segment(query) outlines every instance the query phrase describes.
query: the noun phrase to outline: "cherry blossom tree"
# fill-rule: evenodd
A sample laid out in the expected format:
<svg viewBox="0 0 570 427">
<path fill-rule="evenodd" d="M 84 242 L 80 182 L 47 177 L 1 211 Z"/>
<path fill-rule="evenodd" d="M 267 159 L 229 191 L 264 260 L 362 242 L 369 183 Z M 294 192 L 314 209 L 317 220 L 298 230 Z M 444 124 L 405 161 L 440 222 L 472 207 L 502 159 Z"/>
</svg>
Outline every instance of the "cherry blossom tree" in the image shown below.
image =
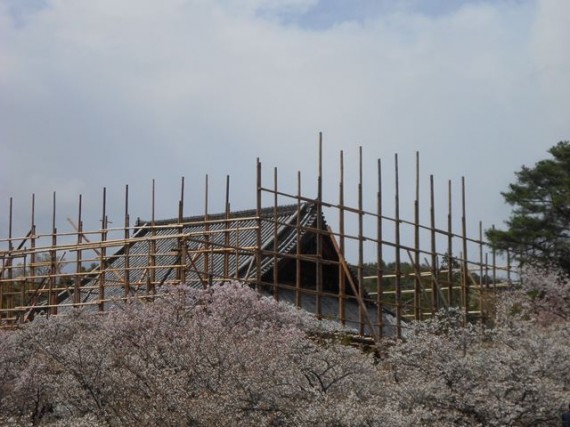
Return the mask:
<svg viewBox="0 0 570 427">
<path fill-rule="evenodd" d="M 554 323 L 570 321 L 570 280 L 568 276 L 554 268 L 539 267 L 529 268 L 525 269 L 522 282 L 518 293 L 511 294 L 510 296 L 519 298 L 517 303 L 527 317 L 531 318 L 543 325 Z"/>
<path fill-rule="evenodd" d="M 267 298 L 262 298 L 245 286 L 232 284 L 199 291 L 183 287 L 166 290 L 163 296 L 151 304 L 132 303 L 104 317 L 77 311 L 71 316 L 35 323 L 9 336 L 6 344 L 16 362 L 12 370 L 14 384 L 6 393 L 11 402 L 2 405 L 0 412 L 26 418 L 36 425 L 92 415 L 92 421 L 106 425 L 303 425 L 307 419 L 316 419 L 333 401 L 347 406 L 372 399 L 368 384 L 371 378 L 379 376 L 372 357 L 363 355 L 359 350 L 333 343 L 318 343 L 308 338 L 307 331 L 329 331 L 330 323 L 321 323 L 302 311 Z M 344 410 L 335 415 L 329 413 L 328 420 L 347 416 Z M 2 361 L 4 369 L 10 369 L 7 355 Z"/>
<path fill-rule="evenodd" d="M 557 276 L 527 271 L 521 288 L 502 293 L 493 329 L 477 325 L 462 326 L 462 315 L 452 308 L 427 321 L 409 324 L 406 340 L 380 343 L 380 351 L 370 353 L 345 344 L 346 331 L 333 322 L 317 321 L 313 316 L 293 307 L 259 295 L 246 286 L 235 283 L 198 290 L 183 286 L 167 288 L 152 303 L 128 302 L 105 316 L 78 310 L 67 316 L 39 319 L 15 331 L 0 331 L 0 424 L 8 426 L 34 425 L 51 426 L 248 426 L 427 426 L 458 425 L 503 426 L 558 425 L 560 407 L 567 405 L 570 380 L 570 328 L 564 304 L 570 292 L 568 284 Z"/>
<path fill-rule="evenodd" d="M 422 425 L 467 425 L 502 426 L 558 425 L 560 407 L 568 400 L 570 381 L 570 326 L 564 314 L 570 291 L 568 284 L 559 274 L 528 270 L 520 289 L 505 291 L 501 294 L 495 327 L 489 330 L 476 325 L 461 326 L 461 314 L 455 310 L 440 313 L 435 319 L 413 325 L 408 339 L 393 349 L 387 362 L 388 382 L 394 400 L 404 408 L 422 408 Z"/>
</svg>

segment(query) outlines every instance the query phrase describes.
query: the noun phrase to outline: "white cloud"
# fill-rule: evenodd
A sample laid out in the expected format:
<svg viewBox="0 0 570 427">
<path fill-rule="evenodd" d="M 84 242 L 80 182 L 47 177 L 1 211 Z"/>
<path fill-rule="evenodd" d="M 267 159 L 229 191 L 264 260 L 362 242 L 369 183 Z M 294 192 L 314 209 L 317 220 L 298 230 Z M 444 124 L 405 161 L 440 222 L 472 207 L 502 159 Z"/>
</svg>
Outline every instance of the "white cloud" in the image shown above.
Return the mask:
<svg viewBox="0 0 570 427">
<path fill-rule="evenodd" d="M 330 194 L 335 195 L 337 150 L 344 149 L 350 162 L 354 160 L 357 145 L 363 145 L 370 175 L 375 174 L 375 158 L 382 157 L 390 174 L 393 154 L 398 151 L 404 159 L 413 159 L 416 149 L 422 153 L 424 174 L 434 173 L 444 185 L 447 179 L 467 176 L 473 209 L 472 217 L 499 223 L 507 212 L 499 195 L 521 164 L 536 161 L 570 129 L 566 118 L 569 105 L 567 1 L 477 2 L 432 14 L 410 8 L 385 8 L 363 20 L 347 19 L 321 30 L 278 20 L 279 14 L 309 15 L 317 3 L 311 0 L 171 1 L 51 0 L 46 7 L 29 12 L 23 25 L 16 25 L 5 1 L 0 0 L 0 114 L 1 181 L 0 196 L 12 195 L 26 199 L 29 193 L 38 191 L 38 175 L 45 188 L 69 181 L 75 183 L 65 192 L 86 191 L 98 198 L 101 186 L 120 187 L 128 182 L 146 193 L 152 177 L 176 187 L 181 175 L 201 191 L 204 174 L 234 177 L 234 203 L 248 208 L 253 202 L 254 160 L 259 155 L 267 167 L 278 165 L 286 183 L 293 187 L 296 170 L 303 170 L 307 181 L 313 179 L 318 130 L 324 130 L 327 169 L 331 175 Z M 176 190 L 165 197 L 164 215 L 175 215 Z"/>
<path fill-rule="evenodd" d="M 570 3 L 565 1 L 541 1 L 537 8 L 537 17 L 533 27 L 531 49 L 534 56 L 537 75 L 544 98 L 543 103 L 549 103 L 554 107 L 567 106 L 570 98 L 570 85 L 568 77 L 570 73 L 570 57 L 564 53 L 570 49 L 570 28 L 567 21 L 570 16 Z M 561 115 L 554 113 L 552 117 L 553 121 L 552 125 L 560 134 L 561 138 L 568 139 L 568 129 L 567 120 Z"/>
</svg>

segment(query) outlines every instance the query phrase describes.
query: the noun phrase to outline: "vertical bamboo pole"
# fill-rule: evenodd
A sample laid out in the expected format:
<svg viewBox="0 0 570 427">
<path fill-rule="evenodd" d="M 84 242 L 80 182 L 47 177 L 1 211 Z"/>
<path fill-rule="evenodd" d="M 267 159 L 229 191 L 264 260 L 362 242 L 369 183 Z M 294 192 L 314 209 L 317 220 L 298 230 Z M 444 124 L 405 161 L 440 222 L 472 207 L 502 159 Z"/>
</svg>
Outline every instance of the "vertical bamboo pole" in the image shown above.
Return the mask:
<svg viewBox="0 0 570 427">
<path fill-rule="evenodd" d="M 448 238 L 447 247 L 448 264 L 447 281 L 447 297 L 449 306 L 453 306 L 453 280 L 454 282 L 453 273 L 454 263 L 455 263 L 453 255 L 453 244 L 452 211 L 452 189 L 451 180 L 448 180 L 448 209 L 447 224 L 448 228 L 447 233 Z"/>
<path fill-rule="evenodd" d="M 180 198 L 178 206 L 178 216 L 180 220 L 180 222 L 183 222 L 184 214 L 184 207 L 185 187 L 185 179 L 182 175 L 181 179 L 180 188 Z"/>
<path fill-rule="evenodd" d="M 4 308 L 5 310 L 4 297 L 4 292 L 5 282 L 3 281 L 4 277 L 4 272 L 6 269 L 8 265 L 6 259 L 6 255 L 10 255 L 9 254 L 5 254 L 2 258 L 2 266 L 0 269 L 0 328 L 3 324 L 3 319 L 5 315 Z"/>
<path fill-rule="evenodd" d="M 437 262 L 436 239 L 435 216 L 434 187 L 434 179 L 433 175 L 430 175 L 430 221 L 431 243 L 431 290 L 432 294 L 431 299 L 431 311 L 433 317 L 440 306 L 437 276 Z"/>
<path fill-rule="evenodd" d="M 9 284 L 8 293 L 8 301 L 7 305 L 9 309 L 12 310 L 14 307 L 13 293 L 15 289 L 14 282 L 14 274 L 13 267 L 14 269 L 13 258 L 14 254 L 13 253 L 14 249 L 13 240 L 13 200 L 14 199 L 10 198 L 10 203 L 9 210 L 10 208 L 9 229 L 9 267 L 8 276 L 10 280 Z M 8 315 L 11 323 L 14 316 L 12 311 L 10 311 Z"/>
<path fill-rule="evenodd" d="M 417 320 L 421 320 L 422 316 L 421 298 L 422 292 L 421 294 L 420 267 L 420 247 L 419 249 L 420 242 L 419 229 L 420 231 L 419 222 L 420 222 L 419 215 L 419 152 L 416 152 L 416 173 L 415 190 L 414 213 L 414 263 L 413 268 L 415 273 L 414 276 L 414 318 Z"/>
<path fill-rule="evenodd" d="M 234 237 L 233 236 L 234 244 L 234 250 L 235 272 L 233 276 L 237 281 L 239 278 L 240 252 L 240 222 L 238 218 L 235 222 L 235 229 L 233 225 L 232 226 Z M 231 217 L 231 208 L 229 200 L 229 174 L 228 176 L 228 221 Z M 230 226 L 230 222 L 228 222 L 228 227 Z"/>
<path fill-rule="evenodd" d="M 183 236 L 182 238 L 183 230 L 183 217 L 182 196 L 183 190 L 181 190 L 179 199 L 177 205 L 177 226 L 176 228 L 178 237 L 177 235 L 176 241 L 177 239 L 176 255 L 175 262 L 172 264 L 176 265 L 176 284 L 182 283 L 183 270 L 182 265 L 182 256 Z M 183 187 L 183 177 L 181 185 Z"/>
<path fill-rule="evenodd" d="M 483 311 L 483 291 L 484 293 L 483 286 L 484 271 L 483 256 L 483 228 L 481 220 L 479 223 L 479 273 L 479 290 L 478 294 L 479 298 L 479 312 L 481 321 L 486 321 Z M 485 293 L 485 299 L 487 296 Z"/>
<path fill-rule="evenodd" d="M 377 319 L 376 319 L 378 330 L 378 337 L 382 338 L 383 334 L 383 257 L 382 248 L 383 244 L 382 215 L 383 210 L 382 203 L 382 190 L 381 167 L 381 160 L 378 158 L 378 180 L 377 203 L 377 258 L 376 262 L 377 266 L 376 271 L 376 291 Z"/>
<path fill-rule="evenodd" d="M 301 186 L 301 173 L 299 170 L 297 173 L 297 203 L 296 226 L 296 254 L 295 261 L 296 265 L 295 274 L 295 305 L 300 308 L 302 304 L 301 297 L 301 252 Z"/>
<path fill-rule="evenodd" d="M 322 312 L 321 301 L 323 288 L 322 277 L 322 228 L 323 230 L 322 221 L 322 140 L 323 142 L 322 132 L 319 132 L 318 161 L 317 209 L 317 215 L 316 254 L 316 301 L 315 309 L 317 318 L 321 319 Z"/>
<path fill-rule="evenodd" d="M 149 246 L 149 250 L 150 252 L 147 279 L 148 277 L 147 295 L 150 296 L 155 294 L 156 275 L 156 231 L 155 212 L 156 202 L 155 183 L 155 179 L 152 179 L 151 200 L 151 233 L 152 239 Z"/>
<path fill-rule="evenodd" d="M 129 186 L 125 184 L 125 191 L 124 214 L 124 237 L 125 241 L 124 250 L 124 291 L 123 295 L 125 299 L 129 297 L 130 291 L 130 246 L 129 242 L 130 238 L 130 225 L 129 202 Z"/>
<path fill-rule="evenodd" d="M 31 238 L 30 242 L 31 246 L 30 262 L 31 292 L 34 292 L 36 285 L 36 249 L 36 235 L 35 212 L 35 194 L 32 194 L 31 219 Z M 26 320 L 24 314 L 22 317 L 22 321 Z M 25 301 L 22 302 L 25 304 Z"/>
<path fill-rule="evenodd" d="M 489 288 L 489 266 L 490 268 L 488 257 L 488 252 L 485 252 L 485 259 L 484 263 L 485 269 L 485 274 L 484 272 L 485 277 L 484 282 L 487 289 Z"/>
<path fill-rule="evenodd" d="M 223 280 L 229 280 L 229 268 L 230 233 L 230 176 L 226 174 L 226 185 L 225 202 L 225 206 L 224 245 L 224 259 Z"/>
<path fill-rule="evenodd" d="M 489 287 L 489 268 L 490 266 L 488 256 L 489 255 L 488 252 L 485 252 L 485 262 L 484 260 L 485 266 L 485 286 L 487 290 Z"/>
<path fill-rule="evenodd" d="M 401 292 L 401 269 L 400 246 L 400 222 L 399 199 L 399 183 L 398 160 L 398 155 L 395 153 L 395 269 L 396 267 L 395 276 L 395 289 L 396 319 L 397 337 L 401 339 L 402 315 Z"/>
<path fill-rule="evenodd" d="M 207 173 L 205 179 L 204 200 L 204 207 L 205 237 L 205 243 L 203 259 L 203 266 L 205 277 L 207 277 L 207 286 L 212 286 L 213 272 L 210 266 L 210 238 L 209 215 L 209 178 Z"/>
<path fill-rule="evenodd" d="M 26 285 L 28 277 L 27 255 L 25 252 L 23 259 L 23 275 L 22 280 L 20 283 L 20 287 L 19 291 L 18 300 L 15 304 L 15 307 L 18 307 L 19 309 L 15 314 L 15 320 L 19 321 L 19 323 L 24 323 L 25 312 L 24 308 L 25 302 L 26 289 Z M 26 250 L 26 248 L 23 249 Z"/>
<path fill-rule="evenodd" d="M 524 284 L 523 279 L 524 281 L 523 274 L 523 266 L 519 258 L 518 260 L 517 267 L 517 272 L 519 276 L 519 284 Z M 519 253 L 519 257 L 523 255 Z"/>
<path fill-rule="evenodd" d="M 56 216 L 56 194 L 54 191 L 53 196 L 52 225 L 52 243 L 50 253 L 50 269 L 48 285 L 48 315 L 57 315 L 57 308 L 55 304 L 57 300 L 56 280 L 57 268 L 57 239 Z"/>
<path fill-rule="evenodd" d="M 180 192 L 180 197 L 178 205 L 178 223 L 179 225 L 178 230 L 179 234 L 178 241 L 178 259 L 177 263 L 178 267 L 177 280 L 178 284 L 182 284 L 186 283 L 186 263 L 187 253 L 186 238 L 183 236 L 184 232 L 184 228 L 183 224 L 184 220 L 184 186 L 185 182 L 184 177 L 181 177 Z"/>
<path fill-rule="evenodd" d="M 261 272 L 261 250 L 262 252 L 261 243 L 262 234 L 261 232 L 262 222 L 261 218 L 262 200 L 262 184 L 261 169 L 262 165 L 258 157 L 257 159 L 256 170 L 256 216 L 257 220 L 256 241 L 255 257 L 256 273 L 256 289 L 258 293 L 261 293 L 261 281 L 262 277 Z"/>
<path fill-rule="evenodd" d="M 497 249 L 494 244 L 491 248 L 492 253 L 491 251 L 493 266 L 493 289 L 495 289 L 495 285 L 497 282 Z M 493 231 L 495 231 L 495 224 L 493 224 L 493 228 L 492 226 Z"/>
<path fill-rule="evenodd" d="M 345 218 L 344 199 L 344 157 L 342 149 L 340 153 L 339 202 L 339 248 L 342 259 L 345 255 L 345 227 L 344 222 Z M 338 285 L 339 289 L 338 296 L 338 312 L 339 320 L 342 325 L 345 325 L 346 321 L 345 314 L 346 286 L 345 273 L 340 259 L 339 258 L 338 273 Z"/>
<path fill-rule="evenodd" d="M 2 280 L 0 283 L 0 327 L 3 324 L 2 319 L 6 316 L 8 312 L 3 312 L 6 307 L 4 302 L 5 296 L 4 288 L 10 286 L 10 282 L 6 283 Z M 9 266 L 10 248 L 10 244 L 11 240 L 10 235 L 10 231 L 8 230 L 8 253 L 2 257 L 2 267 L 0 270 L 0 279 L 4 279 L 4 274 L 5 270 L 8 277 L 9 272 L 7 271 Z M 11 227 L 8 225 L 8 229 Z M 11 216 L 9 213 L 9 217 Z"/>
<path fill-rule="evenodd" d="M 479 248 L 479 286 L 482 287 L 483 281 L 483 269 L 484 265 L 483 260 L 483 226 L 481 221 L 479 221 L 479 244 L 478 242 Z"/>
<path fill-rule="evenodd" d="M 278 250 L 278 174 L 276 166 L 274 169 L 274 196 L 273 217 L 273 221 L 274 225 L 273 230 L 273 295 L 276 300 L 279 300 L 278 280 L 278 260 L 277 256 Z"/>
<path fill-rule="evenodd" d="M 506 255 L 507 267 L 506 265 L 507 271 L 507 281 L 510 287 L 511 283 L 511 255 L 509 250 L 506 251 Z"/>
<path fill-rule="evenodd" d="M 103 193 L 102 214 L 101 221 L 102 225 L 101 230 L 101 245 L 99 261 L 100 267 L 98 298 L 99 301 L 98 306 L 99 311 L 103 312 L 105 308 L 105 290 L 106 268 L 106 249 L 105 242 L 107 238 L 107 226 L 106 203 L 106 188 L 103 188 Z"/>
<path fill-rule="evenodd" d="M 466 224 L 466 214 L 465 191 L 465 178 L 462 176 L 462 220 L 461 218 L 462 230 L 463 273 L 462 282 L 462 307 L 464 311 L 464 321 L 466 324 L 468 320 L 469 300 L 469 282 L 468 273 L 469 275 L 468 267 L 467 237 Z"/>
<path fill-rule="evenodd" d="M 6 301 L 5 305 L 7 310 L 6 315 L 9 324 L 12 323 L 13 313 L 12 315 L 13 302 L 12 293 L 14 289 L 13 276 L 13 249 L 14 251 L 13 242 L 13 199 L 14 198 L 10 197 L 9 202 L 9 212 L 8 235 L 8 248 L 7 275 L 8 281 L 6 285 L 7 291 L 4 297 Z M 0 300 L 0 306 L 2 301 Z"/>
<path fill-rule="evenodd" d="M 359 150 L 359 172 L 358 195 L 358 264 L 357 268 L 358 276 L 358 290 L 360 301 L 363 301 L 364 293 L 363 258 L 363 244 L 364 240 L 363 231 L 363 172 L 362 149 L 360 145 Z M 365 315 L 364 311 L 366 307 L 359 303 L 359 333 L 364 336 L 365 332 Z M 370 334 L 374 334 L 374 331 L 370 331 Z"/>
<path fill-rule="evenodd" d="M 77 237 L 76 242 L 77 246 L 76 257 L 76 273 L 74 283 L 74 289 L 73 300 L 74 304 L 79 304 L 81 301 L 81 283 L 82 275 L 81 277 L 82 267 L 82 250 L 81 248 L 83 240 L 83 233 L 82 210 L 82 195 L 79 195 L 78 209 L 77 230 Z"/>
<path fill-rule="evenodd" d="M 481 309 L 481 315 L 482 325 L 487 325 L 488 321 L 490 309 L 491 295 L 489 285 L 489 270 L 488 257 L 488 253 L 485 253 L 485 284 L 484 289 L 482 288 L 480 289 Z M 483 292 L 485 297 L 483 301 Z"/>
</svg>

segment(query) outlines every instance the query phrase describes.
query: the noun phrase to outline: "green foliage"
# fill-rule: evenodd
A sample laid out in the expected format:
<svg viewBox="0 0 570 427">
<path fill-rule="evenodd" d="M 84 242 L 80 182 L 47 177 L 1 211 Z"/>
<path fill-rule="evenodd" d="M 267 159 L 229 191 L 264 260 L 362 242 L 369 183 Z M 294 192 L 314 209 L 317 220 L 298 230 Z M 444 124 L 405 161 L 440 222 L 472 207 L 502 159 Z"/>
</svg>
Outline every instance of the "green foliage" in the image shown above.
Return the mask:
<svg viewBox="0 0 570 427">
<path fill-rule="evenodd" d="M 500 194 L 513 208 L 511 216 L 506 223 L 508 228 L 504 230 L 492 229 L 487 231 L 487 238 L 500 251 L 509 251 L 522 263 L 542 265 L 558 264 L 566 274 L 570 272 L 570 143 L 563 140 L 549 150 L 552 158 L 539 161 L 531 168 L 524 166 L 516 174 L 517 182 L 509 185 L 509 190 Z"/>
</svg>

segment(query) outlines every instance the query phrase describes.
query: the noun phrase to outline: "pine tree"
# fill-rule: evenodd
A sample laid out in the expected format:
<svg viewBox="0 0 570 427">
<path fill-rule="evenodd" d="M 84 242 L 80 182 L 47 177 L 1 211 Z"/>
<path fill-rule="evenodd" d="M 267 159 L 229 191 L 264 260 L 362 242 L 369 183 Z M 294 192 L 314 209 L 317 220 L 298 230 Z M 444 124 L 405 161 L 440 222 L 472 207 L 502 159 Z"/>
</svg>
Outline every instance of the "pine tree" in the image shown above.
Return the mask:
<svg viewBox="0 0 570 427">
<path fill-rule="evenodd" d="M 492 229 L 487 231 L 487 237 L 496 248 L 501 251 L 509 250 L 521 263 L 544 265 L 556 264 L 566 273 L 570 275 L 570 142 L 564 140 L 548 150 L 552 157 L 538 162 L 531 168 L 524 166 L 516 174 L 517 182 L 509 185 L 509 190 L 501 193 L 507 203 L 514 207 L 511 216 L 506 222 L 508 229 L 504 230 Z"/>
</svg>

